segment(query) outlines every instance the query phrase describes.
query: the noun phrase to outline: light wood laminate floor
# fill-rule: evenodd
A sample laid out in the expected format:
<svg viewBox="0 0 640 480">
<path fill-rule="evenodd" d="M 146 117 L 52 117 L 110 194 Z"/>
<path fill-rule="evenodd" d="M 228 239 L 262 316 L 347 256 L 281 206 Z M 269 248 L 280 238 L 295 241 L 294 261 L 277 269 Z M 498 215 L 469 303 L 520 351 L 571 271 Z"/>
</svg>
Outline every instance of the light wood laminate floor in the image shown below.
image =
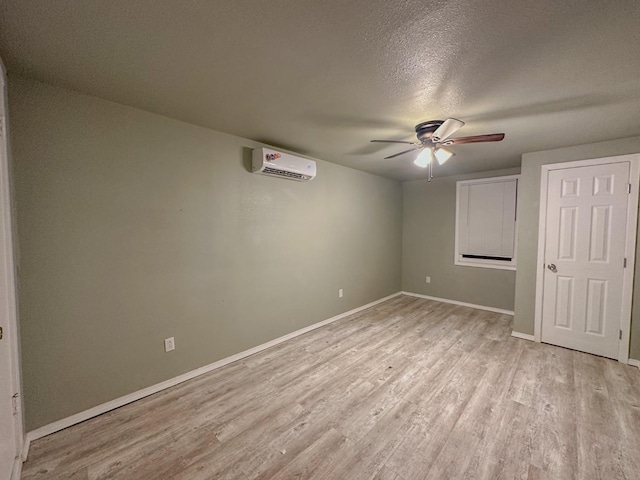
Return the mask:
<svg viewBox="0 0 640 480">
<path fill-rule="evenodd" d="M 409 480 L 414 479 L 640 479 L 640 370 L 611 360 L 511 337 L 511 317 L 485 311 L 402 296 L 187 382 L 34 442 L 23 470 L 23 479 L 237 479 Z"/>
</svg>

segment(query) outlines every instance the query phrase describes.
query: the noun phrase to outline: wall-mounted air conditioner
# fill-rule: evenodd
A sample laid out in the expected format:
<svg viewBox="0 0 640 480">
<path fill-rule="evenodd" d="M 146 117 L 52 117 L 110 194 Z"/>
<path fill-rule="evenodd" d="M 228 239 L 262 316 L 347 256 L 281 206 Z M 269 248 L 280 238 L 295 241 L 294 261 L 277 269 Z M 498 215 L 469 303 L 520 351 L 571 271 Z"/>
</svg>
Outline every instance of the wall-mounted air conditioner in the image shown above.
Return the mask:
<svg viewBox="0 0 640 480">
<path fill-rule="evenodd" d="M 266 148 L 253 149 L 252 156 L 252 172 L 257 173 L 300 181 L 309 181 L 316 177 L 316 162 L 312 160 L 307 159 L 290 154 L 273 150 Z"/>
</svg>

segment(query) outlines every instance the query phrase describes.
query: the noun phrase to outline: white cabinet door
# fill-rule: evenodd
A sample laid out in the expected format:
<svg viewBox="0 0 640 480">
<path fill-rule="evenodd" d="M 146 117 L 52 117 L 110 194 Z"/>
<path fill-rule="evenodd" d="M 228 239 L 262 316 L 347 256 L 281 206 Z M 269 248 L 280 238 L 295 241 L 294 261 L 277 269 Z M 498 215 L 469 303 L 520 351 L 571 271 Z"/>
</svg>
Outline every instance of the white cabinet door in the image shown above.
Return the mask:
<svg viewBox="0 0 640 480">
<path fill-rule="evenodd" d="M 545 260 L 541 340 L 545 342 L 611 358 L 618 356 L 620 322 L 622 309 L 622 291 L 628 200 L 629 162 L 553 170 L 548 176 Z"/>
</svg>

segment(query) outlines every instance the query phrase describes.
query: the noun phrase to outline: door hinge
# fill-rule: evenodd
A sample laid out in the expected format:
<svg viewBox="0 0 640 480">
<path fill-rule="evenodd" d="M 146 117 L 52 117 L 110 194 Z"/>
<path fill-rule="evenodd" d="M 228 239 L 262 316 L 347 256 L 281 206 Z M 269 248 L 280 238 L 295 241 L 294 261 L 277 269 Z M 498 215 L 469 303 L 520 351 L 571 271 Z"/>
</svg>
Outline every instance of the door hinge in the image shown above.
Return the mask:
<svg viewBox="0 0 640 480">
<path fill-rule="evenodd" d="M 626 268 L 627 266 L 627 260 L 625 257 L 623 263 L 623 268 Z"/>
<path fill-rule="evenodd" d="M 19 405 L 18 398 L 19 400 L 19 395 L 20 394 L 16 393 L 12 396 L 12 400 L 13 416 L 18 415 L 19 411 Z"/>
<path fill-rule="evenodd" d="M 619 340 L 623 339 L 622 338 L 622 330 L 619 330 Z"/>
<path fill-rule="evenodd" d="M 631 191 L 631 186 L 630 182 L 627 186 L 627 191 L 630 195 Z"/>
</svg>

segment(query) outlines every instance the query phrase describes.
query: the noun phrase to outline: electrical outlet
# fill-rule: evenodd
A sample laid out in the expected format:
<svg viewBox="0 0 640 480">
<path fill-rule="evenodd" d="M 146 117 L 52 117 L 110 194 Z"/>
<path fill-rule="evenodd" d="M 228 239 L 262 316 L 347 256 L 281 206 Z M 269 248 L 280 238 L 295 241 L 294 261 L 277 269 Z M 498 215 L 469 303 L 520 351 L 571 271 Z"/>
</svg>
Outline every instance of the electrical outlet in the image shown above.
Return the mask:
<svg viewBox="0 0 640 480">
<path fill-rule="evenodd" d="M 339 298 L 343 298 L 343 289 L 339 289 L 338 294 Z"/>
<path fill-rule="evenodd" d="M 164 341 L 165 348 L 165 352 L 167 352 L 175 350 L 175 341 L 174 337 L 169 337 L 171 338 L 166 338 Z"/>
<path fill-rule="evenodd" d="M 430 276 L 426 276 L 426 283 L 429 284 L 431 283 L 431 278 Z"/>
</svg>

